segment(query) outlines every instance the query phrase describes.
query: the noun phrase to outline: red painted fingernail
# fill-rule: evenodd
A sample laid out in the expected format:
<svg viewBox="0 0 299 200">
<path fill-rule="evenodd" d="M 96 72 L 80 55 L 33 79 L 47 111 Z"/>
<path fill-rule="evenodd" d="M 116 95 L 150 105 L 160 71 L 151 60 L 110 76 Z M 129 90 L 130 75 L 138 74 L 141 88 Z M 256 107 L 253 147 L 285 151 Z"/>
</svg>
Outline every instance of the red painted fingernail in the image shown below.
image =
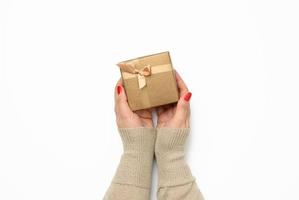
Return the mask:
<svg viewBox="0 0 299 200">
<path fill-rule="evenodd" d="M 192 94 L 193 93 L 189 92 L 184 96 L 184 100 L 188 102 L 191 98 Z"/>
<path fill-rule="evenodd" d="M 119 95 L 121 93 L 122 89 L 122 88 L 119 84 L 117 87 L 117 94 Z"/>
</svg>

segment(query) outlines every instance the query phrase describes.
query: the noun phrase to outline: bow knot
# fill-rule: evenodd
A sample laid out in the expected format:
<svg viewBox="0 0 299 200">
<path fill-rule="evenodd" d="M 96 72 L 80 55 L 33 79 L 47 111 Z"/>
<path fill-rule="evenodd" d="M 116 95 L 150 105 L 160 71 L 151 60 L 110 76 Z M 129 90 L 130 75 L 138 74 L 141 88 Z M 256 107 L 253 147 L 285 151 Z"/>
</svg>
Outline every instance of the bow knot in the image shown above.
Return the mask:
<svg viewBox="0 0 299 200">
<path fill-rule="evenodd" d="M 125 72 L 133 74 L 137 74 L 138 78 L 138 82 L 139 88 L 140 89 L 144 88 L 146 85 L 146 81 L 145 77 L 150 76 L 151 74 L 151 65 L 146 65 L 140 69 L 136 68 L 137 64 L 133 62 L 130 62 L 126 63 L 122 62 L 122 63 L 117 64 L 123 72 Z"/>
</svg>

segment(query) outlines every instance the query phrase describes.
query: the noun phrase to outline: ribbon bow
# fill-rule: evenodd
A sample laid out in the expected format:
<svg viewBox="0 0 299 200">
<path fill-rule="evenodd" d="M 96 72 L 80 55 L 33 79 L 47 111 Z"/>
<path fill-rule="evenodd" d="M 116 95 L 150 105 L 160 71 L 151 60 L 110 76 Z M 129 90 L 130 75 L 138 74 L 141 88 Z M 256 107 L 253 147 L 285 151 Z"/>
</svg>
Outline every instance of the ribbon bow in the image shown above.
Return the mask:
<svg viewBox="0 0 299 200">
<path fill-rule="evenodd" d="M 123 72 L 125 72 L 133 74 L 137 74 L 138 80 L 139 89 L 141 89 L 145 87 L 146 85 L 146 81 L 145 77 L 150 76 L 151 74 L 151 65 L 146 65 L 140 69 L 137 69 L 137 64 L 133 62 L 130 62 L 126 63 L 122 62 L 122 63 L 117 64 Z"/>
</svg>

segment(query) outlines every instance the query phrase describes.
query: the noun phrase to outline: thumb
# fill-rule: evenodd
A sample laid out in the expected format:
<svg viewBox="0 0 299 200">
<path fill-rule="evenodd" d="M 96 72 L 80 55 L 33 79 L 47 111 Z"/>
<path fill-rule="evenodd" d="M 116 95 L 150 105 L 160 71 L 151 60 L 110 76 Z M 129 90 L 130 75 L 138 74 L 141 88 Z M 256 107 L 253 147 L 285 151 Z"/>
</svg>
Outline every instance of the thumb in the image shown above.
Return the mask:
<svg viewBox="0 0 299 200">
<path fill-rule="evenodd" d="M 177 104 L 177 106 L 174 118 L 175 118 L 177 122 L 184 122 L 189 118 L 190 112 L 190 102 L 189 102 L 191 98 L 192 94 L 191 92 L 187 92 L 182 95 L 181 96 Z"/>
<path fill-rule="evenodd" d="M 132 113 L 132 112 L 128 104 L 126 94 L 123 85 L 120 83 L 119 82 L 116 86 L 115 91 L 115 110 L 117 114 L 117 115 L 122 116 L 127 116 L 127 115 Z"/>
</svg>

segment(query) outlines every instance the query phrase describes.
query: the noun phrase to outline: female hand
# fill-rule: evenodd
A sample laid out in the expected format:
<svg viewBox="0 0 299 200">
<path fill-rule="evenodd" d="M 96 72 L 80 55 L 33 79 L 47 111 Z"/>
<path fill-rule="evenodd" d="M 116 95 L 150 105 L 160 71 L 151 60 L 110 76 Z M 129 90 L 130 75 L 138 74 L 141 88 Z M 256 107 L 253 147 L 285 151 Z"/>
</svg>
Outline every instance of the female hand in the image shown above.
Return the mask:
<svg viewBox="0 0 299 200">
<path fill-rule="evenodd" d="M 138 110 L 138 111 L 133 112 L 130 108 L 128 104 L 126 95 L 121 80 L 119 80 L 115 88 L 115 108 L 116 120 L 118 128 L 131 128 L 146 127 L 150 128 L 153 127 L 152 113 L 151 109 Z"/>
<path fill-rule="evenodd" d="M 176 103 L 158 107 L 157 110 L 158 119 L 157 124 L 157 128 L 189 128 L 190 110 L 190 104 L 189 102 L 192 95 L 192 93 L 188 91 L 188 89 L 186 85 L 178 73 L 176 71 L 176 79 L 180 95 L 180 100 Z"/>
</svg>

